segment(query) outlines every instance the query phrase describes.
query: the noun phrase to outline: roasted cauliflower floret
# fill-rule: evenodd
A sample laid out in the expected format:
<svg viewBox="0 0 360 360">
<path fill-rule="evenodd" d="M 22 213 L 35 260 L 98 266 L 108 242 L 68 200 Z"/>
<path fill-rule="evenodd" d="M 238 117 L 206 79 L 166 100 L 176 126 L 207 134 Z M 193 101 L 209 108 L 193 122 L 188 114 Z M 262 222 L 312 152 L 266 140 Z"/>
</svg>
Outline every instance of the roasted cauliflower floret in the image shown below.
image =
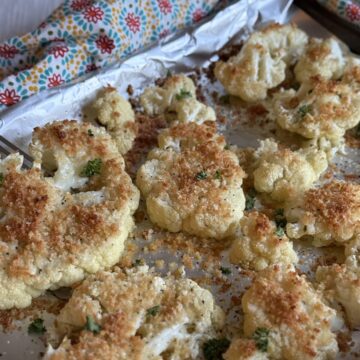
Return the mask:
<svg viewBox="0 0 360 360">
<path fill-rule="evenodd" d="M 105 126 L 107 130 L 114 140 L 121 154 L 125 154 L 132 147 L 136 134 L 137 130 L 135 122 L 135 115 L 130 103 L 119 94 L 115 88 L 108 87 L 99 98 L 95 101 L 93 106 L 97 112 L 97 117 L 100 123 Z"/>
<path fill-rule="evenodd" d="M 356 328 L 360 326 L 360 273 L 359 258 L 360 238 L 357 238 L 346 245 L 345 255 L 347 255 L 345 263 L 341 265 L 335 264 L 328 266 L 319 266 L 316 272 L 316 279 L 320 284 L 320 289 L 322 289 L 330 302 L 335 302 L 340 303 L 345 310 L 348 322 L 352 328 Z"/>
<path fill-rule="evenodd" d="M 241 234 L 233 240 L 230 250 L 230 261 L 235 264 L 238 264 L 245 268 L 259 271 L 270 265 L 278 263 L 288 264 L 297 262 L 297 256 L 290 241 L 285 234 L 277 234 L 276 225 L 264 214 L 256 212 L 252 212 L 242 218 L 240 222 Z"/>
<path fill-rule="evenodd" d="M 320 359 L 334 359 L 338 350 L 335 334 L 331 330 L 333 326 L 343 325 L 336 318 L 336 312 L 324 304 L 319 295 L 306 280 L 304 276 L 299 276 L 291 265 L 274 265 L 259 273 L 251 286 L 245 293 L 242 300 L 242 305 L 244 313 L 244 333 L 246 337 L 254 339 L 258 347 L 267 353 L 270 359 L 289 359 L 293 360 Z"/>
<path fill-rule="evenodd" d="M 242 180 L 245 175 L 238 163 L 236 155 L 228 150 L 224 150 L 222 141 L 212 140 L 202 142 L 200 133 L 209 131 L 207 126 L 188 123 L 171 128 L 172 136 L 174 145 L 168 146 L 168 149 L 156 148 L 149 154 L 147 162 L 138 170 L 136 182 L 146 201 L 147 210 L 151 221 L 159 226 L 172 232 L 177 232 L 183 230 L 191 234 L 203 237 L 223 238 L 234 233 L 237 224 L 242 216 L 245 205 L 245 200 L 242 188 Z M 188 131 L 190 138 L 187 140 L 181 139 L 182 135 L 178 135 L 180 140 L 176 143 L 174 134 Z M 199 127 L 197 131 L 191 134 L 190 128 Z M 168 135 L 160 136 L 161 142 Z M 194 135 L 200 135 L 195 141 Z M 184 130 L 187 126 L 190 130 Z"/>
<path fill-rule="evenodd" d="M 140 96 L 140 102 L 147 114 L 152 116 L 162 114 L 164 114 L 168 120 L 177 120 L 181 122 L 194 122 L 201 124 L 207 121 L 216 121 L 216 116 L 215 111 L 210 107 L 203 104 L 196 99 L 196 89 L 192 80 L 184 75 L 180 75 L 169 76 L 165 81 L 162 87 L 152 87 L 145 89 L 144 93 Z"/>
<path fill-rule="evenodd" d="M 57 319 L 58 328 L 60 335 L 65 336 L 61 344 L 56 350 L 50 351 L 46 359 L 50 360 L 71 359 L 142 359 L 197 359 L 200 354 L 200 349 L 203 342 L 215 336 L 223 324 L 224 315 L 221 309 L 216 305 L 210 292 L 202 288 L 193 281 L 185 278 L 176 279 L 170 276 L 162 278 L 149 271 L 145 265 L 136 269 L 124 271 L 117 269 L 113 272 L 100 272 L 84 281 L 74 292 L 70 300 L 61 311 Z M 89 318 L 94 325 L 97 331 L 88 328 Z M 75 337 L 77 341 L 70 341 Z"/>
<path fill-rule="evenodd" d="M 301 83 L 308 82 L 311 78 L 319 76 L 322 78 L 327 80 L 340 78 L 343 74 L 346 64 L 346 58 L 341 46 L 335 38 L 329 38 L 325 40 L 315 38 L 311 38 L 303 54 L 296 65 L 294 70 L 297 81 Z"/>
<path fill-rule="evenodd" d="M 336 141 L 344 135 L 345 131 L 357 125 L 360 120 L 360 91 L 355 91 L 354 85 L 344 80 L 340 81 L 331 80 L 313 79 L 310 84 L 300 88 L 298 92 L 291 90 L 284 91 L 275 95 L 270 115 L 275 120 L 281 128 L 301 135 L 306 138 L 311 139 L 323 137 Z"/>
<path fill-rule="evenodd" d="M 133 226 L 132 213 L 136 210 L 139 199 L 139 193 L 124 170 L 124 162 L 115 145 L 105 130 L 86 124 L 80 124 L 75 121 L 64 121 L 47 125 L 34 131 L 32 148 L 36 166 L 29 170 L 21 170 L 22 158 L 18 155 L 12 155 L 1 161 L 3 180 L 0 190 L 2 220 L 0 226 L 0 309 L 7 309 L 15 306 L 20 308 L 30 305 L 32 298 L 38 296 L 47 289 L 70 285 L 83 279 L 86 275 L 113 265 L 118 261 L 124 247 L 124 242 Z M 40 168 L 41 162 L 47 158 L 47 164 L 58 167 L 53 177 L 44 177 Z M 73 191 L 63 189 L 74 187 Z M 94 136 L 89 136 L 89 129 Z"/>
<path fill-rule="evenodd" d="M 226 353 L 222 355 L 224 360 L 265 360 L 269 359 L 269 358 L 266 352 L 263 352 L 257 349 L 255 340 L 249 339 L 245 339 L 239 338 L 232 341 L 230 346 Z"/>
<path fill-rule="evenodd" d="M 343 243 L 348 241 L 360 234 L 360 185 L 352 183 L 337 181 L 332 181 L 319 188 L 309 190 L 293 204 L 287 206 L 285 213 L 288 223 L 286 227 L 287 235 L 291 238 L 299 238 L 305 235 L 313 236 L 313 242 L 315 246 L 325 246 L 334 243 Z"/>
<path fill-rule="evenodd" d="M 281 25 L 275 24 L 261 31 L 255 32 L 251 35 L 237 55 L 232 57 L 226 62 L 219 61 L 215 67 L 215 76 L 223 85 L 229 94 L 237 96 L 248 102 L 262 100 L 266 98 L 268 90 L 277 86 L 285 79 L 287 66 L 294 63 L 302 52 L 308 40 L 307 35 L 294 25 Z"/>
<path fill-rule="evenodd" d="M 254 186 L 257 191 L 261 193 L 268 193 L 273 200 L 281 202 L 292 199 L 311 187 L 314 182 L 318 180 L 322 172 L 326 170 L 328 164 L 325 151 L 314 149 L 301 149 L 297 151 L 292 151 L 287 148 L 279 148 L 278 144 L 272 139 L 267 139 L 260 142 L 260 146 L 255 153 L 255 169 L 253 173 L 254 179 Z"/>
</svg>

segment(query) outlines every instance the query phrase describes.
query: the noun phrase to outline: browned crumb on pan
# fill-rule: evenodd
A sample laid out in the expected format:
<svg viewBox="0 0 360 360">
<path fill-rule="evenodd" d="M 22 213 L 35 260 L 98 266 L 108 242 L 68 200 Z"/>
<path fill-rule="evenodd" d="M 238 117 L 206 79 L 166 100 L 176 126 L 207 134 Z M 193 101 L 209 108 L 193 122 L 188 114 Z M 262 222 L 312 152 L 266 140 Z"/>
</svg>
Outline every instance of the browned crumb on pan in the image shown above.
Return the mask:
<svg viewBox="0 0 360 360">
<path fill-rule="evenodd" d="M 165 128 L 167 124 L 164 118 L 160 116 L 158 117 L 152 117 L 142 114 L 138 113 L 136 116 L 136 122 L 138 126 L 138 134 L 135 139 L 134 144 L 131 150 L 125 155 L 126 169 L 130 176 L 134 176 L 138 166 L 150 149 L 157 145 L 157 137 L 161 129 Z"/>
<path fill-rule="evenodd" d="M 57 315 L 63 307 L 67 301 L 54 297 L 44 296 L 33 300 L 31 306 L 23 309 L 19 309 L 15 308 L 8 310 L 0 310 L 0 326 L 3 332 L 8 332 L 16 330 L 18 325 L 16 322 L 20 320 L 23 320 L 28 318 L 32 320 L 40 316 L 41 313 L 44 312 L 51 314 Z"/>
<path fill-rule="evenodd" d="M 358 149 L 360 148 L 360 137 L 355 134 L 353 130 L 350 130 L 346 132 L 345 137 L 345 142 L 348 147 Z"/>
<path fill-rule="evenodd" d="M 343 331 L 345 332 L 339 332 L 337 335 L 337 341 L 339 348 L 340 352 L 346 353 L 350 351 L 351 347 L 351 344 L 352 340 L 351 333 L 347 332 Z"/>
</svg>

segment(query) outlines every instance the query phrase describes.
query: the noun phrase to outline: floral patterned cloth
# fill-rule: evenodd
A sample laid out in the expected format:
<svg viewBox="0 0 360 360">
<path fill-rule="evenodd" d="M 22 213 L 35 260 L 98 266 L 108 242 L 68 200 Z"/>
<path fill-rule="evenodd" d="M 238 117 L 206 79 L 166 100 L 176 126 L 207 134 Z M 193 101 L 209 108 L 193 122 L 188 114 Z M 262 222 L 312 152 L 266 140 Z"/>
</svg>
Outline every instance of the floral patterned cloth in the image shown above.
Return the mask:
<svg viewBox="0 0 360 360">
<path fill-rule="evenodd" d="M 360 27 L 360 0 L 318 0 L 319 2 L 333 12 L 334 12 L 346 20 Z"/>
<path fill-rule="evenodd" d="M 66 83 L 80 76 L 111 64 L 183 27 L 190 25 L 199 21 L 217 6 L 225 6 L 226 1 L 212 0 L 65 0 L 64 4 L 57 9 L 51 16 L 34 31 L 23 36 L 12 38 L 0 44 L 0 111 L 40 91 Z"/>
</svg>

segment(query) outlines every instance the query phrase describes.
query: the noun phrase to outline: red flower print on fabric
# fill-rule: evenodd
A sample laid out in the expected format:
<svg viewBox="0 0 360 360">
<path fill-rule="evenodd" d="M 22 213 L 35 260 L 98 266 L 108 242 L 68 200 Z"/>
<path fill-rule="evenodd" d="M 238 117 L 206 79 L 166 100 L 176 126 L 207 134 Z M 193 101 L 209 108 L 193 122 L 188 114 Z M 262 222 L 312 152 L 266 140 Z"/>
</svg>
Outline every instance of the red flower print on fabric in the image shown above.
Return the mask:
<svg viewBox="0 0 360 360">
<path fill-rule="evenodd" d="M 193 12 L 192 17 L 194 22 L 198 22 L 203 18 L 204 14 L 202 10 L 201 9 L 197 9 Z"/>
<path fill-rule="evenodd" d="M 48 77 L 48 87 L 51 88 L 56 87 L 64 83 L 65 82 L 62 78 L 60 74 L 55 74 L 50 77 Z"/>
<path fill-rule="evenodd" d="M 111 54 L 113 49 L 115 48 L 114 41 L 114 40 L 105 35 L 102 35 L 98 37 L 98 38 L 95 42 L 98 49 L 100 49 L 100 50 L 102 54 L 106 53 Z"/>
<path fill-rule="evenodd" d="M 20 95 L 19 97 L 14 89 L 11 90 L 7 89 L 4 92 L 0 93 L 0 104 L 2 104 L 8 106 L 12 105 L 16 103 L 20 100 Z"/>
<path fill-rule="evenodd" d="M 127 25 L 132 32 L 135 33 L 139 31 L 140 31 L 140 17 L 135 15 L 134 13 L 129 13 L 125 19 Z"/>
<path fill-rule="evenodd" d="M 64 57 L 65 55 L 69 50 L 67 46 L 56 46 L 52 48 L 49 51 L 50 54 L 54 55 L 55 58 Z"/>
<path fill-rule="evenodd" d="M 158 4 L 161 12 L 166 15 L 167 14 L 171 13 L 172 9 L 172 6 L 169 0 L 158 0 Z"/>
<path fill-rule="evenodd" d="M 86 8 L 86 9 L 84 12 L 84 17 L 88 22 L 97 23 L 97 22 L 102 20 L 104 15 L 104 14 L 103 10 L 99 7 L 89 6 L 91 7 Z"/>
<path fill-rule="evenodd" d="M 5 44 L 0 46 L 0 57 L 2 57 L 6 59 L 10 59 L 14 58 L 17 53 L 19 52 L 17 48 L 15 46 L 11 46 L 7 44 Z"/>
<path fill-rule="evenodd" d="M 99 68 L 94 64 L 88 64 L 86 67 L 86 68 L 85 72 L 88 73 L 92 72 L 97 70 Z"/>
<path fill-rule="evenodd" d="M 352 21 L 360 21 L 360 6 L 356 4 L 350 4 L 348 5 L 347 5 L 345 10 L 346 12 L 347 17 Z"/>
<path fill-rule="evenodd" d="M 168 29 L 164 29 L 159 35 L 161 39 L 162 39 L 169 35 L 170 34 L 170 30 Z"/>
<path fill-rule="evenodd" d="M 93 4 L 91 0 L 73 0 L 71 4 L 71 8 L 75 11 L 81 11 L 85 9 L 87 7 Z"/>
</svg>

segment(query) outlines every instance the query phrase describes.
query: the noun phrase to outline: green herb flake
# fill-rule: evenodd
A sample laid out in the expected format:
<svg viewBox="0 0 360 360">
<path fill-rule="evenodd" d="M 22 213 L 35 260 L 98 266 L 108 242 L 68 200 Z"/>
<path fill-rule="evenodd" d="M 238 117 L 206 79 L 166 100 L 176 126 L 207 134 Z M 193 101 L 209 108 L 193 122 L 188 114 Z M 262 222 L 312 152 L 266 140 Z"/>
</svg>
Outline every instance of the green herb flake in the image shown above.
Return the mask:
<svg viewBox="0 0 360 360">
<path fill-rule="evenodd" d="M 95 322 L 93 318 L 90 316 L 86 316 L 86 320 L 85 329 L 93 333 L 94 334 L 98 334 L 101 330 L 101 326 Z"/>
<path fill-rule="evenodd" d="M 257 349 L 261 351 L 262 352 L 266 352 L 268 348 L 268 338 L 270 331 L 269 329 L 265 328 L 257 328 L 254 333 L 252 337 L 255 342 Z"/>
<path fill-rule="evenodd" d="M 230 275 L 231 273 L 231 269 L 226 267 L 220 267 L 220 269 L 222 273 L 222 274 L 226 275 Z"/>
<path fill-rule="evenodd" d="M 230 95 L 224 95 L 219 98 L 221 104 L 230 104 Z"/>
<path fill-rule="evenodd" d="M 208 175 L 207 174 L 205 171 L 200 171 L 202 172 L 197 173 L 195 177 L 197 180 L 202 180 L 206 179 Z"/>
<path fill-rule="evenodd" d="M 41 335 L 45 333 L 46 331 L 46 329 L 44 325 L 44 320 L 40 318 L 36 318 L 28 327 L 28 333 L 31 334 L 39 334 Z"/>
<path fill-rule="evenodd" d="M 181 100 L 192 97 L 192 96 L 191 92 L 184 89 L 181 89 L 179 94 L 176 94 L 176 100 L 180 101 Z"/>
<path fill-rule="evenodd" d="M 94 137 L 94 134 L 92 130 L 90 129 L 88 129 L 88 134 L 90 137 Z"/>
<path fill-rule="evenodd" d="M 133 265 L 134 267 L 138 266 L 143 265 L 143 260 L 141 259 L 137 259 L 133 262 Z"/>
<path fill-rule="evenodd" d="M 276 230 L 276 235 L 279 237 L 283 237 L 285 234 L 284 228 L 280 227 L 279 226 Z"/>
<path fill-rule="evenodd" d="M 205 360 L 219 360 L 223 359 L 222 353 L 223 354 L 226 352 L 230 345 L 230 341 L 228 339 L 224 338 L 219 338 L 221 339 L 211 339 L 207 341 L 203 344 L 203 353 Z"/>
<path fill-rule="evenodd" d="M 285 235 L 285 229 L 287 222 L 287 221 L 284 215 L 284 209 L 280 208 L 275 211 L 276 235 L 280 237 L 281 237 Z"/>
<path fill-rule="evenodd" d="M 231 149 L 230 148 L 230 145 L 226 144 L 228 145 L 225 145 L 224 149 L 227 150 Z"/>
<path fill-rule="evenodd" d="M 1 172 L 0 174 L 0 185 L 2 185 L 4 181 L 4 176 Z"/>
<path fill-rule="evenodd" d="M 171 77 L 172 75 L 171 69 L 170 71 L 168 68 L 166 75 L 167 78 Z"/>
<path fill-rule="evenodd" d="M 96 174 L 100 174 L 101 170 L 102 162 L 102 160 L 98 158 L 97 158 L 93 160 L 89 160 L 86 165 L 83 169 L 81 173 L 81 175 L 86 177 L 90 177 Z"/>
<path fill-rule="evenodd" d="M 222 174 L 220 170 L 216 170 L 214 177 L 215 179 L 220 180 L 222 179 Z"/>
<path fill-rule="evenodd" d="M 160 309 L 160 305 L 155 305 L 157 306 L 152 307 L 148 309 L 147 308 L 146 314 L 148 317 L 153 316 L 153 317 L 157 315 L 159 313 Z"/>
<path fill-rule="evenodd" d="M 252 210 L 254 207 L 256 199 L 256 191 L 253 189 L 251 189 L 245 196 L 246 199 L 245 210 L 248 211 Z"/>
<path fill-rule="evenodd" d="M 310 104 L 306 104 L 304 105 L 303 105 L 298 109 L 298 113 L 301 118 L 305 117 L 310 111 L 311 113 L 312 107 Z"/>
</svg>

